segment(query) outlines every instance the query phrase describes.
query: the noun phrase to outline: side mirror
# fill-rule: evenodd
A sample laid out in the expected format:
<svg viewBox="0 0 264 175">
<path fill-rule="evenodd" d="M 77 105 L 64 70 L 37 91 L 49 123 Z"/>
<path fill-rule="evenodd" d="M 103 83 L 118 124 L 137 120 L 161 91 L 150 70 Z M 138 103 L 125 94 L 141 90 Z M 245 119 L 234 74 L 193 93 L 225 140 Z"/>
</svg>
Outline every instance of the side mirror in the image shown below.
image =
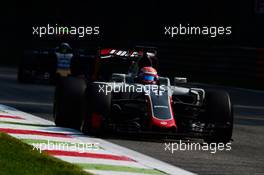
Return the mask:
<svg viewBox="0 0 264 175">
<path fill-rule="evenodd" d="M 170 86 L 170 82 L 169 78 L 165 77 L 159 77 L 158 82 L 159 82 L 159 86 L 160 85 Z"/>
<path fill-rule="evenodd" d="M 183 77 L 174 77 L 174 85 L 184 84 L 187 83 L 187 78 Z"/>
</svg>

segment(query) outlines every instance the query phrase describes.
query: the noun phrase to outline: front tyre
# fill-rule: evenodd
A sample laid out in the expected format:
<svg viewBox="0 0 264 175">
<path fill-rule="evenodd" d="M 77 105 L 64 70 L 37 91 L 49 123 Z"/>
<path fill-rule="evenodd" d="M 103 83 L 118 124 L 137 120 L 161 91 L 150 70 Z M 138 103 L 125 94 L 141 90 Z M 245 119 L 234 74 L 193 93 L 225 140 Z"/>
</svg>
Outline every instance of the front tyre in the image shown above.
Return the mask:
<svg viewBox="0 0 264 175">
<path fill-rule="evenodd" d="M 205 100 L 206 118 L 208 123 L 212 125 L 213 125 L 213 132 L 208 136 L 204 138 L 204 141 L 210 143 L 226 143 L 231 141 L 233 128 L 233 108 L 231 103 L 229 94 L 228 93 L 224 91 L 208 90 L 207 92 L 206 90 Z"/>
<path fill-rule="evenodd" d="M 85 80 L 81 79 L 82 78 L 68 77 L 62 77 L 58 80 L 55 91 L 54 108 L 54 118 L 56 126 L 73 128 L 80 130 L 81 120 L 83 118 L 85 106 L 85 96 L 86 84 Z"/>
<path fill-rule="evenodd" d="M 86 115 L 83 119 L 81 127 L 81 132 L 96 135 L 101 135 L 103 134 L 104 126 L 106 120 L 110 113 L 111 105 L 111 93 L 100 92 L 100 88 L 101 84 L 97 83 L 91 83 L 87 85 L 86 98 L 86 102 L 87 106 L 86 110 Z"/>
</svg>

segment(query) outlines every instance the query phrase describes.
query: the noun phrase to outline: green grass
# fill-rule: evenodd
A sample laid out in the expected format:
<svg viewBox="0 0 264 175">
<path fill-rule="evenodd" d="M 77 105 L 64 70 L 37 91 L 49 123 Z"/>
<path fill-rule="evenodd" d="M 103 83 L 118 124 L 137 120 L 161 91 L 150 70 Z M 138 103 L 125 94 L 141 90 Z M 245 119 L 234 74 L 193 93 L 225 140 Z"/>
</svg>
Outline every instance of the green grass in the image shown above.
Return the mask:
<svg viewBox="0 0 264 175">
<path fill-rule="evenodd" d="M 81 175 L 86 175 L 89 173 L 84 172 L 81 168 L 77 166 L 60 160 L 56 158 L 50 156 L 45 153 L 40 153 L 36 150 L 33 150 L 33 147 L 22 142 L 4 133 L 0 133 L 0 175 L 16 175 L 20 174 L 27 175 Z"/>
</svg>

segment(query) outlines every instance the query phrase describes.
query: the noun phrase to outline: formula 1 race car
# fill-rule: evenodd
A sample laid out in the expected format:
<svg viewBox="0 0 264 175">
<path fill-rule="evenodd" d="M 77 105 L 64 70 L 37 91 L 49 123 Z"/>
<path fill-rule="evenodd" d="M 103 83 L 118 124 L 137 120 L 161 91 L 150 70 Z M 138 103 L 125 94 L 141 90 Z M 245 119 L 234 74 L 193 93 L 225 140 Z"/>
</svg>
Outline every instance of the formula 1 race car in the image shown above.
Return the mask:
<svg viewBox="0 0 264 175">
<path fill-rule="evenodd" d="M 70 69 L 71 63 L 71 61 L 74 55 L 73 50 L 69 45 L 68 43 L 61 43 L 59 46 L 53 49 L 41 49 L 25 51 L 24 55 L 23 56 L 20 61 L 18 68 L 18 81 L 22 83 L 30 82 L 41 81 L 45 80 L 51 83 L 54 83 L 55 79 L 59 76 L 67 76 L 71 73 Z"/>
<path fill-rule="evenodd" d="M 54 105 L 54 118 L 57 126 L 74 128 L 79 129 L 83 132 L 98 135 L 112 132 L 117 133 L 131 133 L 152 134 L 173 137 L 179 135 L 183 135 L 202 138 L 207 142 L 221 142 L 225 143 L 231 141 L 233 126 L 233 110 L 228 92 L 218 90 L 189 87 L 185 87 L 187 78 L 174 77 L 174 85 L 171 85 L 169 77 L 160 77 L 147 71 L 149 70 L 155 71 L 153 57 L 156 61 L 156 53 L 146 50 L 133 52 L 113 49 L 103 49 L 99 55 L 95 70 L 96 79 L 89 79 L 82 77 L 62 77 L 56 86 Z M 142 75 L 136 71 L 146 70 L 144 77 L 146 81 L 142 81 Z M 145 57 L 147 61 L 144 64 L 140 63 Z M 124 63 L 129 63 L 127 67 L 124 67 Z M 112 70 L 113 62 L 116 67 Z M 121 72 L 126 68 L 127 72 Z M 136 66 L 142 65 L 141 68 Z M 118 67 L 123 70 L 119 71 Z"/>
</svg>

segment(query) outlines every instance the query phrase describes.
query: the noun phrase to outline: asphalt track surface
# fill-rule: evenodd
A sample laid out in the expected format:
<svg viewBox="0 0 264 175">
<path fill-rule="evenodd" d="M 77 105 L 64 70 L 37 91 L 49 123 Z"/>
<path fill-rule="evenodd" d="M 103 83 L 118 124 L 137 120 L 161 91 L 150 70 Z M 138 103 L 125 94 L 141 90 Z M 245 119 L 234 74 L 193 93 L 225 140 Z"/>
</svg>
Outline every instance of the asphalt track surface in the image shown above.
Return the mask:
<svg viewBox="0 0 264 175">
<path fill-rule="evenodd" d="M 213 87 L 227 90 L 231 96 L 231 100 L 234 106 L 235 120 L 233 135 L 232 149 L 229 151 L 218 151 L 214 154 L 209 151 L 176 151 L 172 154 L 169 150 L 165 151 L 165 146 L 164 141 L 159 142 L 157 141 L 128 139 L 108 138 L 106 140 L 142 153 L 195 173 L 202 174 L 249 174 L 264 175 L 264 91 L 249 90 L 245 89 L 221 87 Z M 52 120 L 52 106 L 54 87 L 49 85 L 27 84 L 18 84 L 16 80 L 16 69 L 0 67 L 0 104 L 8 105 L 29 113 L 34 114 L 45 119 Z"/>
</svg>

